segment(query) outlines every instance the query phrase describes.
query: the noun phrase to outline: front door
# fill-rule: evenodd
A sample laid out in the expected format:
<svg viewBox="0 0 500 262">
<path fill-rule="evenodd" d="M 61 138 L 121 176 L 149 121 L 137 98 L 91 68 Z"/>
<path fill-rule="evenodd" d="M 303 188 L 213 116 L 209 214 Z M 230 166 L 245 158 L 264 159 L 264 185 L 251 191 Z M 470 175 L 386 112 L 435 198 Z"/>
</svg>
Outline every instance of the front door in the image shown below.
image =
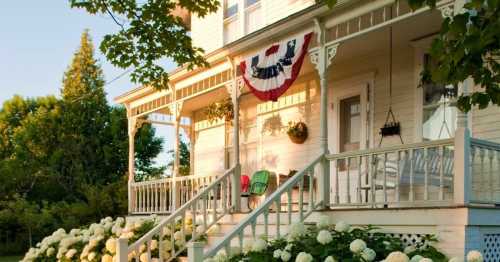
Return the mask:
<svg viewBox="0 0 500 262">
<path fill-rule="evenodd" d="M 362 124 L 363 126 L 361 115 L 361 106 L 360 95 L 351 97 L 340 100 L 340 109 L 339 116 L 340 120 L 339 131 L 339 152 L 355 151 L 360 149 L 361 134 Z"/>
</svg>

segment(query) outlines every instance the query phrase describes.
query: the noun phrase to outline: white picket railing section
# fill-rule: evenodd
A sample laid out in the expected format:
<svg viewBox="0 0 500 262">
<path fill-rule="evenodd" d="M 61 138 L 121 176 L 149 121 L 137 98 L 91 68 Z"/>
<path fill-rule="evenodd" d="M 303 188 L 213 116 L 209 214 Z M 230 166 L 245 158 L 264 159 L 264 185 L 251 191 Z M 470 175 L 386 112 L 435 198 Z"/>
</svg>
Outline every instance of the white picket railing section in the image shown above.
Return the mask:
<svg viewBox="0 0 500 262">
<path fill-rule="evenodd" d="M 201 235 L 205 234 L 210 227 L 214 225 L 225 215 L 229 213 L 232 207 L 230 194 L 231 190 L 231 180 L 236 168 L 232 168 L 207 186 L 203 188 L 199 188 L 198 193 L 173 213 L 134 243 L 128 246 L 125 239 L 119 238 L 117 251 L 118 257 L 117 262 L 124 262 L 129 261 L 128 256 L 132 253 L 136 262 L 140 261 L 139 256 L 143 253 L 147 253 L 147 262 L 152 261 L 151 254 L 151 244 L 152 240 L 158 240 L 159 256 L 159 261 L 170 261 L 174 259 L 186 249 L 186 244 L 197 240 Z M 188 217 L 193 218 L 193 229 L 191 235 L 191 240 L 186 243 L 182 241 L 186 236 L 185 230 L 186 226 L 185 222 Z M 183 237 L 178 240 L 174 239 L 175 227 L 177 223 L 181 223 L 180 231 Z M 165 245 L 162 243 L 167 240 L 170 241 L 171 250 L 168 251 L 169 257 L 164 259 L 165 249 Z M 172 231 L 166 240 L 165 231 Z M 147 248 L 144 252 L 140 250 L 143 245 Z M 196 230 L 197 225 L 201 226 L 203 230 Z M 182 246 L 176 250 L 175 246 Z M 201 221 L 196 223 L 199 218 Z"/>
<path fill-rule="evenodd" d="M 211 184 L 217 179 L 217 175 L 207 175 L 203 176 L 197 175 L 195 176 L 184 176 L 173 178 L 167 178 L 138 182 L 132 182 L 129 186 L 129 197 L 130 213 L 135 214 L 151 214 L 172 213 L 176 207 L 180 207 L 194 197 L 201 190 Z M 174 198 L 174 192 L 177 196 Z M 175 184 L 175 193 L 174 190 L 174 182 Z"/>
<path fill-rule="evenodd" d="M 480 139 L 472 138 L 471 141 L 471 161 L 472 165 L 471 178 L 471 192 L 472 190 L 471 202 L 475 203 L 490 204 L 500 204 L 500 144 Z"/>
<path fill-rule="evenodd" d="M 414 206 L 418 202 L 422 202 L 427 206 L 431 205 L 448 204 L 453 198 L 454 148 L 454 139 L 449 139 L 418 143 L 382 148 L 363 150 L 325 156 L 331 163 L 332 176 L 331 180 L 331 207 L 360 206 L 374 207 L 405 206 Z"/>
<path fill-rule="evenodd" d="M 262 203 L 229 232 L 225 236 L 221 241 L 216 244 L 203 255 L 206 257 L 214 256 L 219 250 L 225 250 L 226 254 L 230 254 L 232 244 L 236 244 L 235 248 L 243 249 L 243 240 L 247 237 L 256 238 L 256 227 L 258 219 L 262 219 L 263 223 L 264 236 L 272 235 L 278 238 L 288 233 L 283 229 L 295 222 L 302 221 L 314 211 L 323 206 L 321 199 L 317 199 L 315 188 L 319 182 L 320 168 L 322 161 L 324 164 L 324 156 L 322 155 L 314 160 L 306 167 L 289 179 L 283 184 Z M 273 226 L 275 232 L 269 232 L 270 222 L 269 224 L 270 216 L 275 216 Z M 298 191 L 298 200 L 295 204 L 292 200 L 292 195 L 294 191 Z M 292 214 L 295 213 L 299 215 L 293 222 Z M 285 221 L 281 221 L 282 214 L 285 214 Z M 249 231 L 250 235 L 246 236 L 246 231 Z"/>
</svg>

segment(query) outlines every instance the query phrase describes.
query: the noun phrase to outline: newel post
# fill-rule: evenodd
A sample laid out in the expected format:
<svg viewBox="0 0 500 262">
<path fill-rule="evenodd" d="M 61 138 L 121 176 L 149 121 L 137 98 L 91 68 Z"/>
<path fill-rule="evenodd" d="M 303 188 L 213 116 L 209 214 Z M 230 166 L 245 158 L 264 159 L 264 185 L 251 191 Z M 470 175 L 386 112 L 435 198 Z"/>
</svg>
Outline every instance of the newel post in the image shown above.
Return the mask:
<svg viewBox="0 0 500 262">
<path fill-rule="evenodd" d="M 174 159 L 172 177 L 172 210 L 174 211 L 180 207 L 180 185 L 177 180 L 178 175 L 179 177 L 180 163 L 180 138 L 179 134 L 180 130 L 181 114 L 183 103 L 181 102 L 175 102 L 170 105 L 170 112 L 174 118 L 174 148 L 173 146 L 174 154 Z M 175 88 L 173 89 L 176 94 Z"/>
<path fill-rule="evenodd" d="M 188 254 L 188 262 L 202 262 L 203 260 L 203 250 L 204 246 L 203 242 L 192 242 L 187 244 Z"/>
<path fill-rule="evenodd" d="M 454 165 L 454 202 L 458 205 L 467 205 L 471 199 L 472 191 L 472 169 L 471 146 L 471 132 L 469 128 L 469 123 L 470 113 L 467 113 L 459 111 L 457 115 L 457 128 L 455 132 L 455 142 Z M 472 80 L 468 79 L 459 86 L 459 93 L 465 95 L 469 94 L 469 89 L 472 85 Z"/>
<path fill-rule="evenodd" d="M 328 143 L 328 79 L 327 70 L 337 52 L 338 44 L 330 45 L 327 46 L 325 42 L 325 30 L 324 25 L 317 19 L 314 20 L 315 26 L 315 33 L 317 37 L 318 47 L 310 50 L 310 57 L 311 61 L 315 66 L 319 74 L 320 86 L 320 146 L 322 154 L 325 155 L 329 154 Z M 323 203 L 323 208 L 329 208 L 330 204 L 330 162 L 324 158 L 321 162 L 322 171 L 318 183 L 318 190 L 319 196 Z"/>
<path fill-rule="evenodd" d="M 116 262 L 127 262 L 128 260 L 128 239 L 126 238 L 121 238 L 121 237 L 116 240 L 117 241 L 116 248 Z"/>
</svg>

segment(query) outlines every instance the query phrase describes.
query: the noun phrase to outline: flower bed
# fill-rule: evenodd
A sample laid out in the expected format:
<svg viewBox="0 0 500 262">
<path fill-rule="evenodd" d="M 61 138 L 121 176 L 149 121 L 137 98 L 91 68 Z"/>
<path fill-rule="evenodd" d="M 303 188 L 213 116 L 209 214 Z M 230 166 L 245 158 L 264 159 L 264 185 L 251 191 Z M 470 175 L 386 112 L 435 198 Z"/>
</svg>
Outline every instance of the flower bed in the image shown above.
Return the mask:
<svg viewBox="0 0 500 262">
<path fill-rule="evenodd" d="M 401 239 L 379 232 L 373 227 L 369 226 L 358 228 L 352 227 L 346 223 L 340 222 L 335 225 L 329 223 L 329 217 L 325 216 L 320 219 L 316 225 L 308 227 L 301 223 L 291 225 L 289 234 L 284 238 L 272 240 L 258 239 L 251 241 L 245 240 L 243 244 L 243 250 L 231 250 L 232 254 L 228 257 L 223 250 L 212 258 L 208 258 L 203 262 L 217 262 L 228 261 L 232 262 L 249 261 L 261 262 L 268 261 L 280 261 L 311 262 L 315 261 L 328 262 L 344 261 L 361 262 L 381 261 L 388 262 L 421 262 L 444 261 L 457 262 L 463 260 L 458 258 L 448 258 L 432 244 L 437 241 L 434 237 L 425 238 L 425 242 L 406 247 Z M 482 254 L 472 250 L 467 256 L 467 262 L 483 262 Z"/>
<path fill-rule="evenodd" d="M 58 261 L 67 262 L 71 261 L 94 262 L 111 262 L 115 261 L 117 238 L 127 238 L 129 244 L 133 243 L 156 226 L 159 221 L 154 215 L 147 219 L 139 220 L 133 223 L 129 222 L 125 224 L 125 219 L 120 217 L 115 220 L 109 217 L 87 227 L 76 229 L 72 229 L 69 233 L 62 229 L 55 231 L 52 235 L 45 238 L 33 248 L 28 251 L 22 261 L 25 262 L 45 262 Z M 193 227 L 192 218 L 185 221 L 184 235 L 181 231 L 182 225 L 181 221 L 177 222 L 174 229 L 165 226 L 163 233 L 163 242 L 164 248 L 162 248 L 164 258 L 169 258 L 172 247 L 171 239 L 172 235 L 175 240 L 175 249 L 178 250 L 185 245 L 186 242 L 190 240 Z M 151 255 L 154 261 L 158 261 L 159 254 L 158 241 L 158 236 L 151 241 Z M 144 244 L 140 249 L 141 254 L 139 254 L 140 260 L 144 262 L 147 260 L 146 247 Z M 128 255 L 130 260 L 137 254 L 132 253 Z"/>
</svg>

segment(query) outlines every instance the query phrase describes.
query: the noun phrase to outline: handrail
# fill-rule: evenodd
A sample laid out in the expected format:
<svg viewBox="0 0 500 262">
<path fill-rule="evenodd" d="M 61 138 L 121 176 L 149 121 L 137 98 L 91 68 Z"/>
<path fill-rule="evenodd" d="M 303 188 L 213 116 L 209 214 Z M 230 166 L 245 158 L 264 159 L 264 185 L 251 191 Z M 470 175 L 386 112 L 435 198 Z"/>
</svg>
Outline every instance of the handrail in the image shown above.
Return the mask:
<svg viewBox="0 0 500 262">
<path fill-rule="evenodd" d="M 335 154 L 330 154 L 325 156 L 327 160 L 332 160 L 350 158 L 364 155 L 377 154 L 382 154 L 390 152 L 406 150 L 416 149 L 428 147 L 435 147 L 449 145 L 454 145 L 454 138 L 449 138 L 451 139 L 446 139 L 416 143 L 399 145 L 380 148 L 367 149 L 347 152 Z"/>
<path fill-rule="evenodd" d="M 195 179 L 213 177 L 217 175 L 210 174 L 208 175 L 192 175 L 184 176 L 170 177 L 166 177 L 157 179 L 142 181 L 132 182 L 133 185 L 141 186 L 144 185 L 152 185 L 161 183 L 174 181 L 177 182 Z"/>
<path fill-rule="evenodd" d="M 298 184 L 302 184 L 303 177 L 311 172 L 318 163 L 324 159 L 324 155 L 323 154 L 316 158 L 306 167 L 293 176 L 283 184 L 261 204 L 249 214 L 221 240 L 205 254 L 205 257 L 210 257 L 215 255 L 220 249 L 225 248 L 228 252 L 231 240 L 236 237 L 240 237 L 240 246 L 242 241 L 242 236 L 244 229 L 248 226 L 253 226 L 252 230 L 255 237 L 255 226 L 256 220 L 259 215 L 264 214 L 269 211 L 269 208 L 276 203 L 277 208 L 276 212 L 279 219 L 280 210 L 281 212 L 280 200 L 283 194 L 288 194 L 289 200 L 291 197 L 290 192 L 293 187 Z M 317 208 L 317 206 L 322 206 L 322 201 L 319 201 L 316 206 L 312 207 L 311 204 L 314 206 L 313 199 L 309 199 L 309 210 L 303 216 L 301 206 L 299 210 L 301 222 Z M 313 183 L 312 174 L 309 175 L 310 180 L 309 187 L 310 197 L 312 197 Z M 291 201 L 288 200 L 289 210 L 288 208 L 289 220 L 291 223 Z M 279 235 L 279 220 L 277 221 L 277 232 Z M 299 200 L 299 205 L 303 205 L 302 204 Z M 301 186 L 299 190 L 302 190 Z"/>
<path fill-rule="evenodd" d="M 484 148 L 495 150 L 500 150 L 500 143 L 498 143 L 491 141 L 475 138 L 471 138 L 471 142 L 472 146 L 478 146 Z"/>
<path fill-rule="evenodd" d="M 203 232 L 196 232 L 197 230 L 193 228 L 192 233 L 193 236 L 190 242 L 195 240 L 198 237 L 203 234 L 214 224 L 221 218 L 228 213 L 232 206 L 227 206 L 230 202 L 225 193 L 223 196 L 227 203 L 222 203 L 223 212 L 218 214 L 217 213 L 217 208 L 214 204 L 212 211 L 213 214 L 209 214 L 207 208 L 205 201 L 217 201 L 215 192 L 212 196 L 212 199 L 209 199 L 209 195 L 212 191 L 217 192 L 220 186 L 229 185 L 230 181 L 230 176 L 235 172 L 235 167 L 228 170 L 221 176 L 174 212 L 162 221 L 151 230 L 135 242 L 128 246 L 127 253 L 128 254 L 140 249 L 143 244 L 146 244 L 149 253 L 148 261 L 151 259 L 150 255 L 151 251 L 148 243 L 157 235 L 161 235 L 163 228 L 176 223 L 179 216 L 185 219 L 186 213 L 190 211 L 194 211 L 193 216 L 193 220 L 195 220 L 196 214 L 196 209 L 201 205 L 203 206 L 202 223 L 204 226 Z M 185 244 L 184 247 L 176 252 L 174 250 L 168 261 L 174 258 L 184 250 L 185 250 Z M 209 216 L 214 218 L 210 223 L 207 221 Z M 159 244 L 160 252 L 160 257 L 162 253 L 160 249 L 164 247 Z M 228 190 L 226 193 L 231 192 L 226 188 L 221 188 Z M 160 236 L 160 244 L 162 240 Z M 172 233 L 172 240 L 173 238 L 173 232 Z M 136 254 L 137 257 L 140 254 Z"/>
</svg>

